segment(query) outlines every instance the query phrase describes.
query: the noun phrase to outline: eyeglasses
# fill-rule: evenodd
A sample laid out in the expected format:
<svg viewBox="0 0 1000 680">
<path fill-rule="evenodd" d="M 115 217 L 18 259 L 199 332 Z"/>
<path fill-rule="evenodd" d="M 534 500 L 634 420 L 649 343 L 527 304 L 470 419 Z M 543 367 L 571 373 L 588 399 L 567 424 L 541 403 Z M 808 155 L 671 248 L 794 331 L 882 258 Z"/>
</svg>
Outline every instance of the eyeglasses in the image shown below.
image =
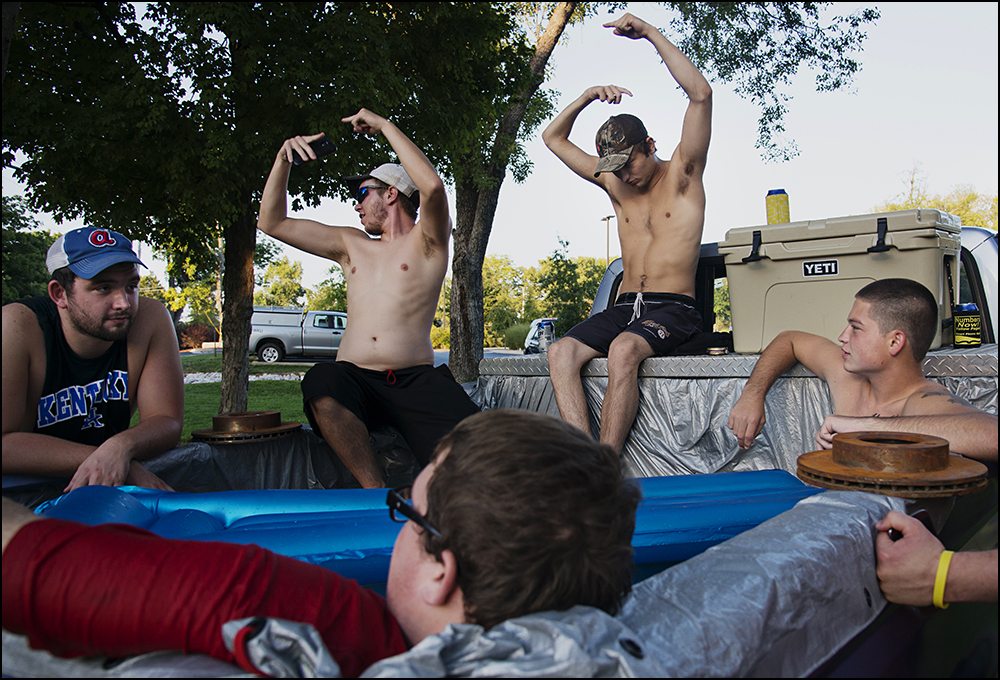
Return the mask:
<svg viewBox="0 0 1000 680">
<path fill-rule="evenodd" d="M 389 187 L 373 186 L 363 186 L 358 189 L 356 196 L 356 203 L 360 204 L 363 202 L 369 191 L 374 190 L 384 190 Z"/>
<path fill-rule="evenodd" d="M 390 516 L 393 521 L 401 523 L 412 521 L 436 538 L 441 538 L 441 534 L 426 518 L 416 511 L 406 499 L 409 496 L 410 486 L 389 490 L 386 503 L 389 507 Z M 397 511 L 401 517 L 396 515 Z"/>
</svg>

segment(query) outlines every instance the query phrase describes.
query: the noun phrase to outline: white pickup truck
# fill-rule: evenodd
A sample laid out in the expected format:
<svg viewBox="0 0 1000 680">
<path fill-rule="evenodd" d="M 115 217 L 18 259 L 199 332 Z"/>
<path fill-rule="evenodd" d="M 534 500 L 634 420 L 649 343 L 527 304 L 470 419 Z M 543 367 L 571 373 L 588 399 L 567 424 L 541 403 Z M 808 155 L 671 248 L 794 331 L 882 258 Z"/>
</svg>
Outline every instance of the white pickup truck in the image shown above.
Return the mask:
<svg viewBox="0 0 1000 680">
<path fill-rule="evenodd" d="M 293 308 L 265 306 L 254 306 L 248 351 L 256 354 L 260 360 L 269 363 L 279 362 L 291 356 L 312 357 L 335 357 L 347 323 L 347 313 L 335 311 L 316 311 Z"/>
</svg>

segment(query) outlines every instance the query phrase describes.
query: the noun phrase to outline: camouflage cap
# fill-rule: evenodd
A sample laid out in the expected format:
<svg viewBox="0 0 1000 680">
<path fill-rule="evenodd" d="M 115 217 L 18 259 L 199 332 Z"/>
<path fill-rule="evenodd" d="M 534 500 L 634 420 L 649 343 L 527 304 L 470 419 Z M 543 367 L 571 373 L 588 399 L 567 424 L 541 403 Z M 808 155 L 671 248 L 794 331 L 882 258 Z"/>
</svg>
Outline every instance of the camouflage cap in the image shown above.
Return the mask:
<svg viewBox="0 0 1000 680">
<path fill-rule="evenodd" d="M 595 173 L 595 179 L 603 172 L 614 172 L 622 168 L 628 161 L 635 146 L 645 141 L 648 135 L 643 123 L 635 116 L 628 114 L 621 114 L 610 118 L 598 131 L 596 138 L 596 146 L 600 158 Z"/>
</svg>

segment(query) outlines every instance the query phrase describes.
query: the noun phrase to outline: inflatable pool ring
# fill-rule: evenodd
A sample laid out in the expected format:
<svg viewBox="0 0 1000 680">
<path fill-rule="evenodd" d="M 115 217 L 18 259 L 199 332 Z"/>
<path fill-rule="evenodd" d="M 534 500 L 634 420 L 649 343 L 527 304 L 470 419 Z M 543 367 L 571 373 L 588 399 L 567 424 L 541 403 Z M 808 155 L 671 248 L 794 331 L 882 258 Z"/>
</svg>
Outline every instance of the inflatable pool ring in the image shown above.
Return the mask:
<svg viewBox="0 0 1000 680">
<path fill-rule="evenodd" d="M 168 538 L 255 544 L 286 556 L 323 566 L 375 588 L 385 583 L 392 549 L 401 525 L 391 520 L 385 504 L 386 490 L 261 490 L 190 494 L 160 491 L 136 487 L 89 487 L 81 488 L 42 505 L 35 511 L 42 515 L 93 524 L 112 522 L 131 524 Z M 636 581 L 693 556 L 788 509 L 802 499 L 820 492 L 782 471 L 771 470 L 638 479 L 644 495 L 638 509 L 633 540 Z"/>
</svg>

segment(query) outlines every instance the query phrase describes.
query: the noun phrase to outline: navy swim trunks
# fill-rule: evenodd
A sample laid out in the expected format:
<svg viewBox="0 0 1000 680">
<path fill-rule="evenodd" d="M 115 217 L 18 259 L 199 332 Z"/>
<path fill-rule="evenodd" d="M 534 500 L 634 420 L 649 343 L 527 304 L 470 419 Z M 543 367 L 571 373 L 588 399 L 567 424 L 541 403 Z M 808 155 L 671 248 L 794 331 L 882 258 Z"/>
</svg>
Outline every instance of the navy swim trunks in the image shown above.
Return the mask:
<svg viewBox="0 0 1000 680">
<path fill-rule="evenodd" d="M 638 293 L 633 292 L 620 295 L 611 308 L 593 316 L 570 329 L 566 334 L 606 356 L 614 339 L 623 332 L 633 333 L 645 339 L 656 356 L 665 356 L 701 329 L 703 319 L 695 307 L 695 300 L 688 296 L 669 293 Z"/>
</svg>

